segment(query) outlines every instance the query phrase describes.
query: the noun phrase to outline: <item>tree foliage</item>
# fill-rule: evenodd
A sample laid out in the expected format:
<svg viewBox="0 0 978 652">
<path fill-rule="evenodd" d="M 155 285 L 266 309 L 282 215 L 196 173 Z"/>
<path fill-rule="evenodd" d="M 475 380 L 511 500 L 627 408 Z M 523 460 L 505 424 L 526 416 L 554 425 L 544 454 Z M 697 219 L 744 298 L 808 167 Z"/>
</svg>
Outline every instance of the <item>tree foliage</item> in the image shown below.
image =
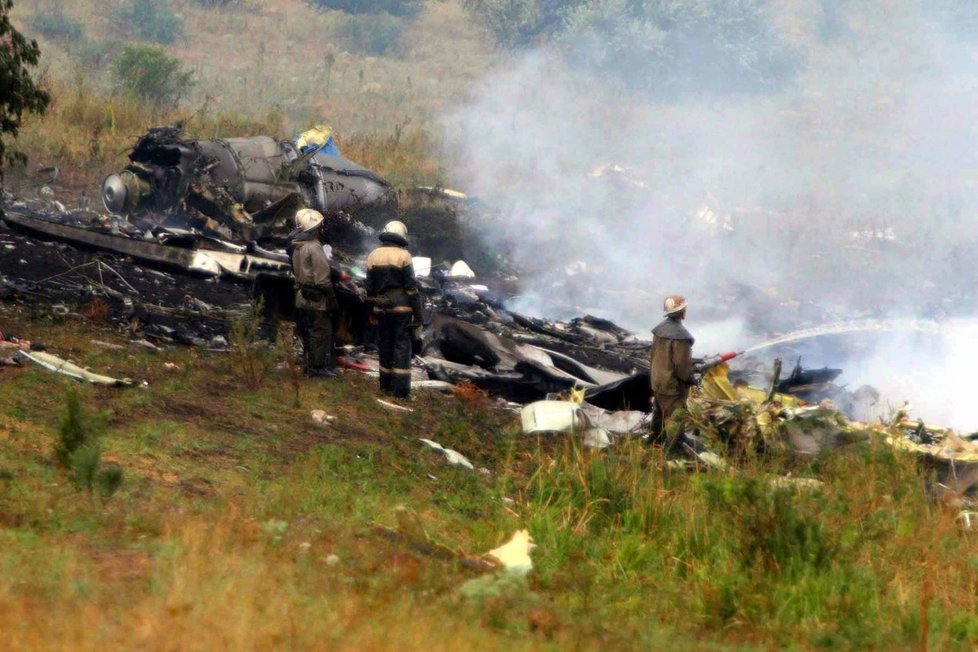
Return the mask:
<svg viewBox="0 0 978 652">
<path fill-rule="evenodd" d="M 118 87 L 142 100 L 150 102 L 157 108 L 176 105 L 193 83 L 193 72 L 185 69 L 179 59 L 168 54 L 162 47 L 142 44 L 130 44 L 126 45 L 113 64 L 112 72 Z"/>
<path fill-rule="evenodd" d="M 50 100 L 49 95 L 32 75 L 32 68 L 37 66 L 40 56 L 40 50 L 36 41 L 27 39 L 10 23 L 9 14 L 13 4 L 12 0 L 0 0 L 0 180 L 2 180 L 2 168 L 4 164 L 24 159 L 23 155 L 13 150 L 8 150 L 4 140 L 4 136 L 17 137 L 25 113 L 43 113 Z"/>
<path fill-rule="evenodd" d="M 118 9 L 118 17 L 128 31 L 135 37 L 169 45 L 182 35 L 184 26 L 183 19 L 174 13 L 168 1 L 160 0 L 128 0 Z"/>
<path fill-rule="evenodd" d="M 321 9 L 329 9 L 343 11 L 349 14 L 379 14 L 384 13 L 396 16 L 412 17 L 418 14 L 423 6 L 423 0 L 310 0 L 311 4 Z"/>
<path fill-rule="evenodd" d="M 509 46 L 526 46 L 546 41 L 557 45 L 572 61 L 590 71 L 619 78 L 629 86 L 650 91 L 658 95 L 673 95 L 702 90 L 715 92 L 756 91 L 777 85 L 790 76 L 796 64 L 794 55 L 777 36 L 768 19 L 765 0 L 731 0 L 724 2 L 709 0 L 465 0 L 466 7 L 481 16 L 500 43 Z"/>
</svg>

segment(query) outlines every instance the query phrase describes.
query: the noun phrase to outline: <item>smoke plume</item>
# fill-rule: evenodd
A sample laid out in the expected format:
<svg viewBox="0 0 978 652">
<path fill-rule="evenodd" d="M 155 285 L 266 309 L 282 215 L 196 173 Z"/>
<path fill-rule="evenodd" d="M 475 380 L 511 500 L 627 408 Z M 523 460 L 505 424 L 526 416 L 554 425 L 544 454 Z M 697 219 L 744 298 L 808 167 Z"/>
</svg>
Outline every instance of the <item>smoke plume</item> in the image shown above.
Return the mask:
<svg viewBox="0 0 978 652">
<path fill-rule="evenodd" d="M 645 333 L 659 319 L 663 296 L 681 292 L 690 302 L 689 322 L 701 353 L 743 346 L 778 332 L 854 317 L 968 318 L 975 314 L 973 261 L 978 253 L 976 119 L 978 79 L 975 44 L 953 31 L 944 15 L 919 2 L 796 0 L 769 6 L 769 20 L 800 60 L 795 76 L 774 90 L 705 88 L 664 97 L 627 89 L 616 75 L 597 75 L 578 65 L 573 50 L 544 47 L 515 56 L 508 64 L 485 75 L 469 104 L 446 119 L 446 148 L 460 162 L 454 183 L 492 205 L 497 215 L 482 225 L 486 237 L 510 254 L 523 271 L 523 291 L 513 308 L 557 319 L 590 311 Z M 913 343 L 877 341 L 883 354 L 901 350 L 901 356 L 847 375 L 885 388 L 887 370 L 912 365 L 917 351 L 937 360 L 927 367 L 930 386 L 946 390 L 960 382 L 953 360 L 958 339 L 952 338 L 933 351 Z M 954 409 L 931 407 L 927 419 L 953 418 L 956 427 L 978 427 Z M 813 365 L 838 363 L 829 351 Z M 696 70 L 709 69 L 711 61 L 695 60 Z"/>
</svg>

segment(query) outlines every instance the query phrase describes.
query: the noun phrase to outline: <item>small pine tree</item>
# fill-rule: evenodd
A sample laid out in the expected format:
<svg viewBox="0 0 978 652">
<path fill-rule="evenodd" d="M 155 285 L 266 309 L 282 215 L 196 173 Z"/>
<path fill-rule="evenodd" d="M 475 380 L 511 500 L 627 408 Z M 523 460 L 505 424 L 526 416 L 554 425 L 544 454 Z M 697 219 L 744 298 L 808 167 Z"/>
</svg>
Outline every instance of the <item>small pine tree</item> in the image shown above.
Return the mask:
<svg viewBox="0 0 978 652">
<path fill-rule="evenodd" d="M 58 437 L 55 447 L 55 455 L 59 465 L 66 469 L 71 469 L 73 465 L 75 452 L 86 444 L 87 436 L 87 431 L 84 420 L 80 399 L 75 391 L 69 390 L 66 396 L 66 413 L 59 426 Z"/>
</svg>

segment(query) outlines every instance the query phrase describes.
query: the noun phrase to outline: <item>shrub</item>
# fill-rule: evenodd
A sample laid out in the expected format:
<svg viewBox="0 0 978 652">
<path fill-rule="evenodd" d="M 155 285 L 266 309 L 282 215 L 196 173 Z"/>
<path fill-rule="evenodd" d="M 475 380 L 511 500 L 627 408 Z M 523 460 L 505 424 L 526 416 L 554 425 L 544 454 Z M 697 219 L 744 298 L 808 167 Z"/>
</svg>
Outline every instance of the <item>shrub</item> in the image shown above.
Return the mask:
<svg viewBox="0 0 978 652">
<path fill-rule="evenodd" d="M 183 19 L 172 11 L 168 0 L 128 0 L 118 11 L 118 16 L 128 32 L 135 37 L 167 44 L 174 42 L 183 32 Z"/>
<path fill-rule="evenodd" d="M 423 0 L 310 0 L 312 5 L 322 9 L 329 9 L 343 11 L 349 14 L 387 14 L 397 16 L 413 17 L 417 15 L 423 6 Z"/>
<path fill-rule="evenodd" d="M 335 32 L 336 36 L 344 40 L 350 50 L 363 54 L 377 56 L 383 56 L 396 49 L 406 26 L 405 21 L 387 13 L 375 15 L 355 15 L 349 16 L 337 27 Z"/>
<path fill-rule="evenodd" d="M 66 398 L 66 413 L 60 424 L 58 432 L 58 439 L 55 446 L 55 455 L 58 462 L 63 468 L 70 469 L 73 463 L 73 458 L 76 452 L 94 439 L 90 426 L 86 424 L 80 400 L 76 392 L 68 391 Z"/>
<path fill-rule="evenodd" d="M 113 75 L 119 88 L 128 92 L 140 99 L 150 102 L 157 108 L 177 105 L 184 93 L 192 84 L 193 72 L 185 70 L 178 59 L 170 55 L 162 48 L 157 46 L 131 44 L 126 46 L 113 64 Z"/>
<path fill-rule="evenodd" d="M 39 33 L 49 38 L 76 41 L 82 39 L 84 35 L 84 27 L 81 22 L 66 15 L 62 8 L 58 6 L 49 8 L 43 11 L 36 12 L 30 19 L 31 26 Z"/>
<path fill-rule="evenodd" d="M 72 480 L 76 487 L 90 492 L 94 489 L 105 498 L 110 497 L 121 485 L 123 478 L 123 470 L 116 464 L 101 465 L 101 448 L 99 442 L 99 437 L 104 425 L 99 419 L 85 415 L 78 394 L 70 389 L 66 396 L 66 412 L 60 424 L 54 452 L 57 462 L 72 474 Z"/>
</svg>

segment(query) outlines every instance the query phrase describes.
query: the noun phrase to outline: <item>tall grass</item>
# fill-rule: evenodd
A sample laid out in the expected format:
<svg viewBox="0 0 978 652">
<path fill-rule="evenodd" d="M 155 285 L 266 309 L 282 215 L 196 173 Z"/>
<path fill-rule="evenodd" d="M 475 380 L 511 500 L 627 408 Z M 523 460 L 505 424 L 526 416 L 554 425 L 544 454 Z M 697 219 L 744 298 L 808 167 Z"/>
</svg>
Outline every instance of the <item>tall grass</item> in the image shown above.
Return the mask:
<svg viewBox="0 0 978 652">
<path fill-rule="evenodd" d="M 583 613 L 594 608 L 587 596 L 598 593 L 620 625 L 641 631 L 641 613 L 734 640 L 761 640 L 777 645 L 864 647 L 890 648 L 910 640 L 975 645 L 978 621 L 974 614 L 978 569 L 973 562 L 976 544 L 969 533 L 960 532 L 952 511 L 924 495 L 926 476 L 912 458 L 881 447 L 839 453 L 818 464 L 821 488 L 772 484 L 773 476 L 784 469 L 784 461 L 762 461 L 735 471 L 691 474 L 669 470 L 657 454 L 632 441 L 609 453 L 596 453 L 568 445 L 554 452 L 537 451 L 536 472 L 525 485 L 523 499 L 530 530 L 538 543 L 540 584 L 570 596 L 568 606 Z"/>
</svg>

